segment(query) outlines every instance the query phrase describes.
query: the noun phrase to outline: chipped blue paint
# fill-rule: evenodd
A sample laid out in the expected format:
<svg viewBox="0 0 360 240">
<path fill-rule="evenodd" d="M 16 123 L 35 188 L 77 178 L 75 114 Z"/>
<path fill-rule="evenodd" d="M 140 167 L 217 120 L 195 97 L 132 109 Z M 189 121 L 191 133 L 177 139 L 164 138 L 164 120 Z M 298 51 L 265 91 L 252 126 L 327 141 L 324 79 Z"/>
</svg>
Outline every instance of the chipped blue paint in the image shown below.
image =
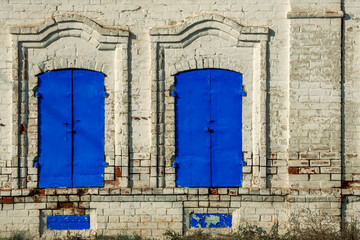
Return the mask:
<svg viewBox="0 0 360 240">
<path fill-rule="evenodd" d="M 51 230 L 75 230 L 90 229 L 90 216 L 88 215 L 57 215 L 55 216 L 48 216 L 47 219 L 47 228 Z"/>
<path fill-rule="evenodd" d="M 225 228 L 232 227 L 232 215 L 224 214 L 191 214 L 190 217 L 190 226 L 196 228 Z"/>
<path fill-rule="evenodd" d="M 242 98 L 245 94 L 242 87 L 242 74 L 232 71 L 216 69 L 201 69 L 178 73 L 175 78 L 175 87 L 176 95 L 172 94 L 175 98 L 176 152 L 176 185 L 180 187 L 229 187 L 242 186 L 242 167 L 244 163 L 242 159 Z"/>
</svg>

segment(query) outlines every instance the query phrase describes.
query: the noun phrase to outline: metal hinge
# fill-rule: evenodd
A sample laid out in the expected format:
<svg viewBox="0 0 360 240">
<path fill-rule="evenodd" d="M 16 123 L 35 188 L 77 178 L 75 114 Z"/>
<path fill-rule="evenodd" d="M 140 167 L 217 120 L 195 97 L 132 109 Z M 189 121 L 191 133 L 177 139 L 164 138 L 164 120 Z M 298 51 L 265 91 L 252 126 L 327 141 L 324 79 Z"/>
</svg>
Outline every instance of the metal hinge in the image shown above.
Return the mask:
<svg viewBox="0 0 360 240">
<path fill-rule="evenodd" d="M 245 90 L 244 86 L 242 86 L 242 90 L 237 93 L 242 96 L 246 96 L 247 94 Z"/>
<path fill-rule="evenodd" d="M 37 155 L 34 159 L 34 166 L 35 168 L 39 168 L 40 166 L 39 162 L 39 158 Z"/>
<path fill-rule="evenodd" d="M 109 95 L 106 90 L 105 86 L 104 85 L 104 89 L 103 96 L 105 98 L 107 98 Z"/>
<path fill-rule="evenodd" d="M 237 92 L 240 96 L 246 96 L 246 92 L 244 91 L 241 91 Z"/>
<path fill-rule="evenodd" d="M 174 168 L 177 168 L 178 167 L 178 163 L 176 161 L 176 157 L 174 154 L 171 158 L 171 163 Z"/>
<path fill-rule="evenodd" d="M 173 97 L 174 97 L 178 96 L 176 95 L 175 86 L 173 85 L 171 85 L 169 89 L 169 95 Z"/>
<path fill-rule="evenodd" d="M 38 92 L 38 85 L 34 86 L 34 88 L 32 89 L 33 93 L 34 98 L 35 97 L 39 97 L 40 96 Z"/>
</svg>

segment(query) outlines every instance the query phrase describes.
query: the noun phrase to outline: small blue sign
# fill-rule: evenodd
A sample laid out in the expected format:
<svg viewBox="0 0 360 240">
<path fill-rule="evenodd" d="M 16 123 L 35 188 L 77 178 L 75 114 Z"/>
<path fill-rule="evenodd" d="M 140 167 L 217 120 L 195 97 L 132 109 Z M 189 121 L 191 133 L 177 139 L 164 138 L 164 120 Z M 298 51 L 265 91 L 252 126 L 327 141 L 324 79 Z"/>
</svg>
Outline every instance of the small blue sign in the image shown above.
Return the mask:
<svg viewBox="0 0 360 240">
<path fill-rule="evenodd" d="M 51 230 L 75 230 L 90 229 L 90 216 L 88 215 L 57 215 L 55 216 L 48 216 L 47 221 L 47 228 Z"/>
<path fill-rule="evenodd" d="M 190 222 L 190 226 L 196 228 L 225 228 L 232 227 L 232 215 L 224 214 L 191 214 L 190 217 L 191 217 Z"/>
</svg>

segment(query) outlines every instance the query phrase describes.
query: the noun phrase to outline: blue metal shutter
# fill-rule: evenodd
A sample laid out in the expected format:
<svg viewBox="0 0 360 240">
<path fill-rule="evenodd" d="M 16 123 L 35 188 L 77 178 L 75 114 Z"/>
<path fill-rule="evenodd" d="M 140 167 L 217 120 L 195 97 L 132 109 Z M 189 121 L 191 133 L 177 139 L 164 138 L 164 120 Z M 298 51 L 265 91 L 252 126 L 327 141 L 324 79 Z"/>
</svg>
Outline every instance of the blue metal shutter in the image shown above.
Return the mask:
<svg viewBox="0 0 360 240">
<path fill-rule="evenodd" d="M 73 115 L 74 131 L 73 162 L 73 187 L 84 187 L 103 186 L 104 182 L 104 97 L 104 74 L 102 73 L 84 70 L 73 70 Z"/>
<path fill-rule="evenodd" d="M 65 70 L 63 71 L 54 71 L 45 73 L 39 76 L 39 84 L 38 88 L 39 98 L 39 116 L 38 120 L 39 132 L 39 163 L 40 167 L 39 180 L 39 187 L 43 188 L 50 187 L 72 187 L 72 170 L 71 161 L 72 135 L 71 131 L 72 127 L 71 110 L 71 70 Z"/>
<path fill-rule="evenodd" d="M 210 186 L 211 182 L 210 173 L 210 134 L 207 130 L 210 118 L 210 82 L 209 71 L 190 71 L 188 72 L 180 73 L 176 75 L 176 124 L 176 148 L 177 177 L 176 182 L 177 186 L 202 187 Z"/>
<path fill-rule="evenodd" d="M 233 71 L 219 70 L 210 70 L 211 84 L 211 88 L 212 92 L 211 97 L 211 118 L 214 131 L 211 137 L 212 148 L 211 149 L 211 163 L 212 187 L 241 186 L 242 180 L 242 75 Z"/>
<path fill-rule="evenodd" d="M 176 175 L 177 177 L 176 182 L 177 186 L 200 187 L 209 187 L 242 186 L 242 118 L 242 74 L 231 71 L 214 69 L 206 69 L 180 73 L 176 75 L 176 98 L 175 103 L 176 107 L 175 111 L 176 129 L 176 162 L 177 168 Z"/>
</svg>

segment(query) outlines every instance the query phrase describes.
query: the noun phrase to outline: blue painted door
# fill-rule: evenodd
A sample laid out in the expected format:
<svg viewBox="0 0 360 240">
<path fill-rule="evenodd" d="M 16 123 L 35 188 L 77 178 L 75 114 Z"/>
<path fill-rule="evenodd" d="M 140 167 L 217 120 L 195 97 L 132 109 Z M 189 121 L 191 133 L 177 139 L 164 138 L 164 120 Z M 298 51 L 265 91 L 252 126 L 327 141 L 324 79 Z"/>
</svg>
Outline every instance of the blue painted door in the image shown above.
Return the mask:
<svg viewBox="0 0 360 240">
<path fill-rule="evenodd" d="M 177 186 L 200 187 L 215 187 L 238 186 L 242 186 L 242 94 L 242 74 L 231 71 L 214 69 L 205 69 L 185 72 L 176 75 L 176 99 L 175 103 L 176 107 L 176 164 Z"/>
<path fill-rule="evenodd" d="M 96 72 L 84 70 L 62 70 L 47 72 L 39 76 L 39 84 L 38 88 L 39 104 L 39 187 L 82 187 L 103 186 L 104 158 L 104 74 Z"/>
</svg>

